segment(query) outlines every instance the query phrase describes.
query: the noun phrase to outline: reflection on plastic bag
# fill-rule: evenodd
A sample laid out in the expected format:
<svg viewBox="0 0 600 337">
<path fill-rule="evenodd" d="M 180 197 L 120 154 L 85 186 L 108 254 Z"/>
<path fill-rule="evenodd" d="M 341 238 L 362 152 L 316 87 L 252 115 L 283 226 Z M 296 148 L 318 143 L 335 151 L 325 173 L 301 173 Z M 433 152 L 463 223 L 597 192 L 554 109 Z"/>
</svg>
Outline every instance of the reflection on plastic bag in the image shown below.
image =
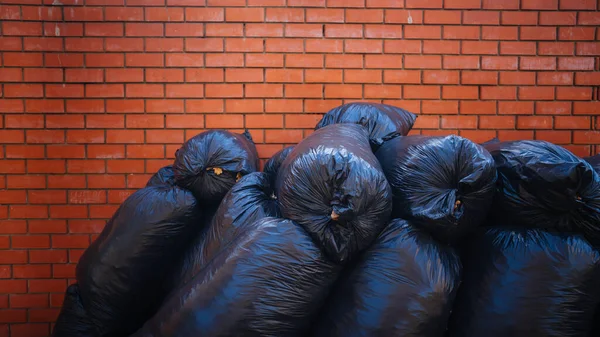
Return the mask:
<svg viewBox="0 0 600 337">
<path fill-rule="evenodd" d="M 225 195 L 242 175 L 257 171 L 259 166 L 258 155 L 249 133 L 241 135 L 222 130 L 211 130 L 199 134 L 185 142 L 177 152 L 173 167 L 176 183 L 180 186 L 190 190 L 202 205 L 218 205 Z"/>
<path fill-rule="evenodd" d="M 334 124 L 316 131 L 297 145 L 282 164 L 278 175 L 276 193 L 283 217 L 290 219 L 302 225 L 332 260 L 339 262 L 345 262 L 367 247 L 379 234 L 389 219 L 391 208 L 391 191 L 379 164 L 371 150 L 366 129 L 358 124 Z"/>
<path fill-rule="evenodd" d="M 470 337 L 542 337 L 589 336 L 593 321 L 594 309 L 600 301 L 600 287 L 596 284 L 600 278 L 600 255 L 581 235 L 553 234 L 542 230 L 493 228 L 481 232 L 468 240 L 469 245 L 464 252 L 464 281 L 460 287 L 450 321 L 449 336 Z"/>
<path fill-rule="evenodd" d="M 492 157 L 484 148 L 462 137 L 451 135 L 443 137 L 413 136 L 395 138 L 384 143 L 376 153 L 391 186 L 394 196 L 394 217 L 404 218 L 421 227 L 425 228 L 436 238 L 443 241 L 454 242 L 478 227 L 486 218 L 494 197 L 497 174 Z"/>
<path fill-rule="evenodd" d="M 305 336 L 309 328 L 339 272 L 339 267 L 326 259 L 303 229 L 288 219 L 264 218 L 250 226 L 229 245 L 212 259 L 207 267 L 191 281 L 168 299 L 159 311 L 134 337 L 182 336 L 225 337 L 250 336 Z"/>
<path fill-rule="evenodd" d="M 461 264 L 457 253 L 450 247 L 433 240 L 429 234 L 400 219 L 396 219 L 391 221 L 375 242 L 356 262 L 351 264 L 345 274 L 340 278 L 319 317 L 314 337 L 379 337 L 402 336 L 443 337 L 446 330 L 454 299 L 460 283 Z"/>
</svg>

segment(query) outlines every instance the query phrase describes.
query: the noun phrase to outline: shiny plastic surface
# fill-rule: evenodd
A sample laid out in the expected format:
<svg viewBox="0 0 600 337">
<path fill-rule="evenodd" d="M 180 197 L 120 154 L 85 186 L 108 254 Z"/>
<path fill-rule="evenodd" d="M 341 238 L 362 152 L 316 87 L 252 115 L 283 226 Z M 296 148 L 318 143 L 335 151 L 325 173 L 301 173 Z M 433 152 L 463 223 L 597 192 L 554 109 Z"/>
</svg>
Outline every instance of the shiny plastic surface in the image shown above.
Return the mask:
<svg viewBox="0 0 600 337">
<path fill-rule="evenodd" d="M 337 283 L 331 296 L 327 299 L 325 308 L 320 315 L 313 337 L 444 337 L 454 299 L 460 283 L 461 264 L 458 254 L 450 247 L 436 241 L 427 233 L 400 219 L 393 219 L 375 242 L 356 262 L 351 264 Z"/>
<path fill-rule="evenodd" d="M 77 284 L 72 284 L 67 289 L 63 302 L 61 311 L 58 317 L 52 332 L 52 337 L 92 337 L 96 336 L 96 329 L 89 319 L 87 313 L 83 307 L 79 293 L 79 289 Z"/>
<path fill-rule="evenodd" d="M 345 262 L 367 247 L 379 234 L 389 219 L 391 211 L 391 191 L 380 165 L 371 150 L 367 130 L 358 124 L 333 124 L 316 131 L 297 145 L 282 164 L 278 175 L 276 193 L 283 217 L 290 219 L 303 226 L 330 258 L 338 262 Z"/>
<path fill-rule="evenodd" d="M 362 125 L 367 128 L 371 139 L 380 142 L 385 138 L 395 135 L 407 135 L 412 128 L 418 116 L 399 107 L 384 104 L 365 102 L 354 102 L 339 106 L 327 112 L 316 126 L 315 130 L 319 129 L 332 124 L 341 123 L 354 123 Z"/>
<path fill-rule="evenodd" d="M 269 178 L 273 185 L 275 185 L 278 173 L 282 163 L 286 159 L 293 149 L 293 146 L 289 146 L 279 151 L 272 156 L 265 164 L 263 171 L 265 173 L 269 176 Z"/>
<path fill-rule="evenodd" d="M 568 232 L 583 232 L 592 243 L 600 244 L 600 177 L 589 164 L 562 147 L 543 141 L 514 141 L 491 144 L 486 147 L 494 157 L 499 176 L 496 196 L 490 219 L 501 225 L 507 223 L 532 228 L 545 228 Z"/>
<path fill-rule="evenodd" d="M 600 154 L 593 156 L 584 158 L 584 160 L 588 162 L 597 172 L 600 172 Z"/>
<path fill-rule="evenodd" d="M 443 137 L 411 136 L 395 138 L 384 143 L 376 153 L 393 191 L 394 201 L 393 214 L 427 230 L 436 238 L 445 242 L 454 242 L 479 226 L 486 218 L 494 196 L 497 175 L 492 157 L 483 147 L 461 137 L 451 135 Z"/>
<path fill-rule="evenodd" d="M 244 227 L 266 217 L 279 217 L 279 212 L 276 201 L 273 197 L 273 190 L 266 173 L 255 172 L 242 177 L 227 194 L 221 203 L 206 230 L 195 237 L 194 242 L 188 247 L 180 266 L 175 274 L 177 281 L 175 287 L 178 288 L 188 282 L 220 251 L 244 231 Z"/>
<path fill-rule="evenodd" d="M 176 153 L 173 168 L 176 182 L 179 186 L 191 190 L 198 201 L 203 205 L 218 205 L 226 194 L 240 177 L 249 173 L 258 171 L 259 165 L 258 155 L 249 133 L 236 134 L 223 130 L 210 130 L 199 134 L 185 142 Z"/>
<path fill-rule="evenodd" d="M 154 186 L 167 185 L 174 185 L 175 183 L 174 177 L 174 173 L 172 165 L 168 165 L 158 170 L 149 180 L 146 185 L 146 187 Z"/>
<path fill-rule="evenodd" d="M 328 261 L 301 227 L 289 220 L 270 218 L 264 218 L 250 226 L 230 245 L 220 252 L 200 274 L 168 299 L 158 312 L 134 337 L 189 337 L 193 336 L 212 337 L 286 337 L 305 336 L 309 328 L 339 272 L 339 267 Z"/>
<path fill-rule="evenodd" d="M 198 219 L 201 213 L 191 193 L 176 186 L 158 186 L 144 188 L 137 191 L 124 201 L 109 221 L 100 235 L 86 250 L 80 259 L 76 269 L 76 274 L 83 306 L 97 327 L 98 337 L 113 337 L 126 336 L 134 332 L 155 312 L 165 295 L 165 282 L 183 253 L 183 249 L 188 243 L 195 233 L 201 230 Z"/>
<path fill-rule="evenodd" d="M 464 280 L 459 289 L 449 329 L 449 337 L 588 337 L 591 329 L 595 307 L 600 301 L 600 288 L 597 283 L 600 278 L 600 256 L 583 237 L 578 235 L 554 234 L 538 229 L 516 229 L 492 228 L 477 234 L 469 240 L 470 246 L 463 254 Z"/>
</svg>

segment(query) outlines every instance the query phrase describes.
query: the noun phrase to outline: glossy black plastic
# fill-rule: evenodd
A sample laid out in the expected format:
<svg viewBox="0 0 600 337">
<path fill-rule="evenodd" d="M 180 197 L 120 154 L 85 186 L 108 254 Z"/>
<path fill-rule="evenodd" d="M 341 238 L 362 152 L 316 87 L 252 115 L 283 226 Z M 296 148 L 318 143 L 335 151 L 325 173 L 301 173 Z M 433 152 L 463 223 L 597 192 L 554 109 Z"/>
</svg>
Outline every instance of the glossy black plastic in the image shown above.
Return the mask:
<svg viewBox="0 0 600 337">
<path fill-rule="evenodd" d="M 226 195 L 216 211 L 205 231 L 196 236 L 193 243 L 188 247 L 179 267 L 174 275 L 177 280 L 173 286 L 177 289 L 188 282 L 205 267 L 214 256 L 237 237 L 244 226 L 266 217 L 279 217 L 279 212 L 268 175 L 261 172 L 254 172 L 241 178 Z"/>
<path fill-rule="evenodd" d="M 229 337 L 261 337 L 265 336 L 296 337 L 305 336 L 338 274 L 340 267 L 329 261 L 301 227 L 289 220 L 270 218 L 264 218 L 246 227 L 245 231 L 211 260 L 207 267 L 190 282 L 169 298 L 157 313 L 134 337 L 172 337 L 176 336 Z"/>
<path fill-rule="evenodd" d="M 500 225 L 508 223 L 529 228 L 544 228 L 567 232 L 583 232 L 591 243 L 600 244 L 600 177 L 589 164 L 562 147 L 543 141 L 514 141 L 497 143 L 486 146 L 494 158 L 499 175 L 496 196 L 490 219 Z"/>
<path fill-rule="evenodd" d="M 175 183 L 174 177 L 174 173 L 172 165 L 168 165 L 158 170 L 149 180 L 146 185 L 146 187 L 154 186 L 167 185 L 174 185 Z"/>
<path fill-rule="evenodd" d="M 199 222 L 201 211 L 191 193 L 176 186 L 154 186 L 138 190 L 124 201 L 107 224 L 99 236 L 86 250 L 80 259 L 76 269 L 76 274 L 83 305 L 97 328 L 98 337 L 113 337 L 126 336 L 136 331 L 156 310 L 166 294 L 165 283 L 183 252 L 193 235 L 201 230 Z"/>
<path fill-rule="evenodd" d="M 218 205 L 222 199 L 240 177 L 249 173 L 259 171 L 259 160 L 255 146 L 249 133 L 237 134 L 222 130 L 211 130 L 199 134 L 185 142 L 177 152 L 173 167 L 176 183 L 180 186 L 190 190 L 202 205 Z"/>
<path fill-rule="evenodd" d="M 264 167 L 263 172 L 267 174 L 273 185 L 276 183 L 277 175 L 281 166 L 283 162 L 288 156 L 294 148 L 292 145 L 281 150 L 276 153 L 266 162 Z"/>
<path fill-rule="evenodd" d="M 341 123 L 354 123 L 362 125 L 368 129 L 370 138 L 374 141 L 381 142 L 386 138 L 398 135 L 406 136 L 412 128 L 418 116 L 401 108 L 385 104 L 365 102 L 354 102 L 339 106 L 327 112 L 316 126 L 315 130 L 319 129 L 332 124 Z"/>
<path fill-rule="evenodd" d="M 395 138 L 384 143 L 376 153 L 393 191 L 394 201 L 393 216 L 410 220 L 415 225 L 426 229 L 436 238 L 445 242 L 454 242 L 478 227 L 486 218 L 494 196 L 497 175 L 491 155 L 481 146 L 461 137 L 451 135 L 443 137 L 411 136 Z"/>
<path fill-rule="evenodd" d="M 333 124 L 316 131 L 297 145 L 282 164 L 278 175 L 276 193 L 283 217 L 290 219 L 303 226 L 330 258 L 338 262 L 345 262 L 367 247 L 379 234 L 389 219 L 391 211 L 391 191 L 380 165 L 371 150 L 367 130 L 358 124 Z"/>
<path fill-rule="evenodd" d="M 588 337 L 592 326 L 594 311 L 600 300 L 600 288 L 597 283 L 600 278 L 600 255 L 581 235 L 555 234 L 538 229 L 512 228 L 498 228 L 482 231 L 468 240 L 469 245 L 462 254 L 464 266 L 464 280 L 459 289 L 450 323 L 449 337 Z"/>
<path fill-rule="evenodd" d="M 600 154 L 597 155 L 584 158 L 584 160 L 588 162 L 597 172 L 600 172 Z"/>
<path fill-rule="evenodd" d="M 83 307 L 79 293 L 79 289 L 77 284 L 72 284 L 67 288 L 60 313 L 53 328 L 52 337 L 92 337 L 96 336 L 96 328 L 89 319 L 88 315 Z"/>
<path fill-rule="evenodd" d="M 354 263 L 350 265 L 335 286 L 332 295 L 328 298 L 325 308 L 320 315 L 313 336 L 318 337 L 444 337 L 455 297 L 460 283 L 461 263 L 458 255 L 453 248 L 435 241 L 429 234 L 400 219 L 395 219 L 390 222 L 371 247 Z"/>
</svg>

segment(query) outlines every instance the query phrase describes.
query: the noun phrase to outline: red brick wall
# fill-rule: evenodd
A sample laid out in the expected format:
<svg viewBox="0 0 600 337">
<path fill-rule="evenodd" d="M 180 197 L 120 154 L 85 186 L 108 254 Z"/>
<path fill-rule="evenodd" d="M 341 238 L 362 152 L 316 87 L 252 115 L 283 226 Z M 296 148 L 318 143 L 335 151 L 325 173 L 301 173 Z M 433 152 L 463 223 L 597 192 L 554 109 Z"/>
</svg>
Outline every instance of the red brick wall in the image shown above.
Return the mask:
<svg viewBox="0 0 600 337">
<path fill-rule="evenodd" d="M 262 0 L 126 0 L 78 0 L 25 0 L 0 0 L 1 35 L 0 162 L 0 337 L 46 336 L 61 304 L 64 290 L 73 276 L 76 260 L 120 203 L 160 167 L 170 162 L 178 145 L 204 128 L 250 129 L 263 158 L 307 135 L 323 112 L 346 101 L 364 99 L 394 104 L 420 114 L 414 133 L 437 134 L 455 133 L 481 142 L 497 135 L 502 139 L 543 139 L 564 145 L 581 156 L 600 151 L 600 105 L 598 101 L 600 80 L 600 17 L 597 0 L 286 0 Z"/>
</svg>

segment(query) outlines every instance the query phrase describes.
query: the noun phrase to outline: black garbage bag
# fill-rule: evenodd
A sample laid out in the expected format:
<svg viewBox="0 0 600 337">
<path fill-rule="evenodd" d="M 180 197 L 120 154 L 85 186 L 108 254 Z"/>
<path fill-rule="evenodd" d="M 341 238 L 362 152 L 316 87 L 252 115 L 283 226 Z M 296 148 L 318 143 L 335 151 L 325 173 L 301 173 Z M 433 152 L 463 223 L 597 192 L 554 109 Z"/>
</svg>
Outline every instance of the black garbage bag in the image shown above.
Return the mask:
<svg viewBox="0 0 600 337">
<path fill-rule="evenodd" d="M 282 163 L 286 159 L 293 149 L 292 145 L 281 150 L 276 153 L 266 162 L 264 167 L 263 172 L 267 174 L 273 185 L 275 185 L 278 173 Z"/>
<path fill-rule="evenodd" d="M 133 337 L 164 336 L 243 337 L 260 336 L 305 336 L 339 273 L 340 267 L 329 261 L 301 227 L 289 220 L 272 218 L 264 218 L 246 227 L 245 231 L 210 261 L 209 265 L 190 282 L 168 298 L 157 314 Z"/>
<path fill-rule="evenodd" d="M 223 130 L 211 130 L 199 134 L 185 142 L 177 152 L 173 167 L 176 183 L 180 186 L 190 190 L 202 205 L 218 205 L 226 194 L 241 176 L 257 171 L 259 167 L 259 160 L 255 146 L 249 133 L 236 134 Z"/>
<path fill-rule="evenodd" d="M 169 165 L 162 168 L 155 173 L 149 180 L 146 185 L 146 187 L 164 185 L 174 185 L 175 181 L 174 180 L 174 173 L 172 165 Z"/>
<path fill-rule="evenodd" d="M 478 232 L 469 242 L 463 257 L 463 283 L 459 289 L 450 321 L 449 336 L 470 337 L 546 337 L 589 336 L 592 326 L 595 306 L 600 302 L 600 288 L 597 283 L 600 276 L 600 254 L 580 235 L 553 233 L 538 229 L 510 228 L 497 227 Z"/>
<path fill-rule="evenodd" d="M 392 188 L 394 201 L 393 216 L 406 219 L 415 225 L 427 229 L 435 238 L 445 242 L 455 242 L 481 224 L 486 218 L 493 200 L 497 176 L 492 157 L 484 148 L 462 137 L 451 135 L 440 137 L 418 136 L 398 137 L 384 143 L 376 154 Z"/>
<path fill-rule="evenodd" d="M 333 124 L 316 131 L 297 145 L 282 164 L 278 175 L 276 193 L 283 217 L 293 220 L 303 226 L 330 258 L 337 262 L 345 262 L 368 246 L 382 230 L 389 219 L 391 211 L 391 191 L 380 165 L 371 150 L 366 129 L 358 124 Z"/>
<path fill-rule="evenodd" d="M 412 128 L 418 116 L 399 107 L 384 104 L 364 102 L 354 102 L 339 106 L 327 112 L 316 126 L 315 130 L 319 129 L 332 124 L 341 123 L 355 123 L 365 126 L 368 130 L 371 141 L 380 142 L 387 138 L 399 135 L 406 136 Z"/>
<path fill-rule="evenodd" d="M 96 328 L 90 320 L 82 304 L 79 292 L 78 284 L 73 284 L 67 287 L 62 307 L 56 322 L 52 333 L 52 337 L 96 337 Z"/>
<path fill-rule="evenodd" d="M 390 337 L 401 336 L 444 337 L 455 297 L 460 283 L 461 263 L 458 255 L 453 248 L 437 242 L 427 233 L 400 219 L 393 219 L 375 242 L 340 278 L 321 313 L 313 337 Z"/>
<path fill-rule="evenodd" d="M 138 190 L 124 201 L 109 221 L 100 235 L 83 254 L 76 268 L 76 275 L 83 306 L 97 329 L 99 337 L 108 336 L 112 337 L 127 336 L 137 330 L 156 310 L 166 295 L 165 282 L 175 266 L 174 262 L 181 258 L 184 249 L 193 235 L 199 231 L 199 220 L 201 211 L 191 193 L 176 186 L 154 186 Z"/>
<path fill-rule="evenodd" d="M 589 164 L 562 147 L 543 141 L 513 141 L 493 144 L 486 146 L 494 158 L 498 172 L 497 191 L 491 218 L 498 224 L 509 223 L 529 228 L 540 228 L 551 229 L 567 232 L 582 232 L 594 244 L 600 243 L 600 177 Z"/>
<path fill-rule="evenodd" d="M 204 268 L 215 255 L 240 235 L 240 231 L 244 224 L 250 224 L 266 217 L 279 217 L 279 212 L 276 201 L 273 197 L 273 189 L 268 177 L 264 172 L 254 172 L 241 178 L 226 195 L 216 211 L 209 221 L 205 231 L 196 235 L 193 243 L 188 247 L 180 266 L 174 274 L 175 278 L 172 289 L 178 289 L 189 281 Z"/>
<path fill-rule="evenodd" d="M 584 158 L 596 171 L 596 172 L 600 172 L 600 154 L 597 155 Z"/>
</svg>

